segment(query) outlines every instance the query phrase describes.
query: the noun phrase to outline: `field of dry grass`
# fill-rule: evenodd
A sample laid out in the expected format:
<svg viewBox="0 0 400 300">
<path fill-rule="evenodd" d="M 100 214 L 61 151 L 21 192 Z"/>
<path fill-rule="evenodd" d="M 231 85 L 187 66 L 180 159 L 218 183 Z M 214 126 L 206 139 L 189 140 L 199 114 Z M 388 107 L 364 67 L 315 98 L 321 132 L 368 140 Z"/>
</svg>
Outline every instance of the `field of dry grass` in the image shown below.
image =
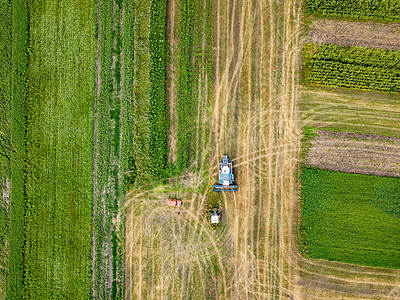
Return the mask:
<svg viewBox="0 0 400 300">
<path fill-rule="evenodd" d="M 270 1 L 213 0 L 214 45 L 213 52 L 215 67 L 212 79 L 201 68 L 198 86 L 205 89 L 211 79 L 211 100 L 206 89 L 201 94 L 196 132 L 200 133 L 194 139 L 198 146 L 197 170 L 169 180 L 169 185 L 158 183 L 138 188 L 128 194 L 126 204 L 126 299 L 372 299 L 394 299 L 400 296 L 400 272 L 306 259 L 298 253 L 297 238 L 299 195 L 298 166 L 300 158 L 301 127 L 305 125 L 321 126 L 333 121 L 358 127 L 355 118 L 362 118 L 358 111 L 369 118 L 371 128 L 387 127 L 394 132 L 400 133 L 396 127 L 398 103 L 395 98 L 377 103 L 367 97 L 340 94 L 334 91 L 300 89 L 299 78 L 301 48 L 303 32 L 300 11 L 301 1 L 293 0 Z M 217 164 L 223 154 L 228 154 L 234 163 L 238 192 L 221 194 L 222 224 L 215 232 L 208 223 L 205 213 L 208 187 L 217 180 Z M 171 46 L 175 43 L 174 21 L 180 1 L 172 0 L 169 4 L 167 29 Z M 174 93 L 176 88 L 173 66 L 168 77 L 170 109 L 174 106 Z M 164 201 L 168 196 L 183 200 L 181 210 L 165 206 Z M 390 113 L 389 118 L 380 118 L 382 111 Z M 209 132 L 203 128 L 211 123 Z M 175 160 L 172 152 L 170 159 Z"/>
</svg>

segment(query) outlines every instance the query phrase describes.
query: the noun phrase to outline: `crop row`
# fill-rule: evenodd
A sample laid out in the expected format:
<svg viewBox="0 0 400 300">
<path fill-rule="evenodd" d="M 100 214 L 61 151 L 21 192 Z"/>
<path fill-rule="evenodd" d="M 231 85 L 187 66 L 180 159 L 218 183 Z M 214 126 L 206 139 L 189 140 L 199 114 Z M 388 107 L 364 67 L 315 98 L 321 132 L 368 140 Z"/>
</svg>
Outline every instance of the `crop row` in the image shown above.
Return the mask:
<svg viewBox="0 0 400 300">
<path fill-rule="evenodd" d="M 344 87 L 353 89 L 383 91 L 400 92 L 400 71 L 398 67 L 400 64 L 400 51 L 376 49 L 372 49 L 357 47 L 349 47 L 333 45 L 321 45 L 307 44 L 304 51 L 305 71 L 305 79 L 308 84 L 333 87 Z"/>
<path fill-rule="evenodd" d="M 179 3 L 179 26 L 178 33 L 180 41 L 178 52 L 178 87 L 177 110 L 177 157 L 176 166 L 178 171 L 182 171 L 189 163 L 190 157 L 193 151 L 193 138 L 195 123 L 194 113 L 197 107 L 192 94 L 193 82 L 192 49 L 193 34 L 194 0 L 186 0 Z"/>
<path fill-rule="evenodd" d="M 23 256 L 25 207 L 24 192 L 25 180 L 24 176 L 25 160 L 25 120 L 26 114 L 25 103 L 26 95 L 28 26 L 27 11 L 27 5 L 24 0 L 0 1 L 0 13 L 2 17 L 0 23 L 0 55 L 1 59 L 0 74 L 0 163 L 0 182 L 2 198 L 0 208 L 0 287 L 0 298 L 18 299 L 22 298 L 23 282 Z"/>
<path fill-rule="evenodd" d="M 122 136 L 122 151 L 124 159 L 122 169 L 125 171 L 132 171 L 124 175 L 124 185 L 125 189 L 133 185 L 135 181 L 136 177 L 134 157 L 132 126 L 134 118 L 132 109 L 134 88 L 133 85 L 134 79 L 133 81 L 134 70 L 133 66 L 134 58 L 134 31 L 135 9 L 134 1 L 127 1 L 123 0 L 123 6 L 124 12 L 123 14 L 124 20 L 122 44 L 123 54 L 123 65 L 122 94 L 123 104 L 122 109 L 124 113 L 124 117 L 122 120 L 122 126 L 126 128 L 125 132 Z"/>
<path fill-rule="evenodd" d="M 10 131 L 11 115 L 12 91 L 11 86 L 12 78 L 11 74 L 12 66 L 11 60 L 12 52 L 11 44 L 12 40 L 11 28 L 12 24 L 12 11 L 9 1 L 0 1 L 0 15 L 3 16 L 0 20 L 0 85 L 0 175 L 0 263 L 0 299 L 6 299 L 8 279 L 8 275 L 9 239 L 9 228 L 10 198 L 8 194 L 8 189 L 11 179 L 11 171 L 10 158 L 11 154 Z"/>
<path fill-rule="evenodd" d="M 150 136 L 149 116 L 150 96 L 150 91 L 151 85 L 150 78 L 151 60 L 149 48 L 150 24 L 150 14 L 151 0 L 135 1 L 134 36 L 134 72 L 133 77 L 134 83 L 132 112 L 131 110 L 132 120 L 133 150 L 133 168 L 135 171 L 135 183 L 142 183 L 147 182 L 151 179 L 150 172 L 149 144 Z"/>
<path fill-rule="evenodd" d="M 344 18 L 364 20 L 371 20 L 389 22 L 400 22 L 400 2 L 396 0 L 327 0 L 306 0 L 306 13 L 319 17 L 328 18 Z"/>
</svg>

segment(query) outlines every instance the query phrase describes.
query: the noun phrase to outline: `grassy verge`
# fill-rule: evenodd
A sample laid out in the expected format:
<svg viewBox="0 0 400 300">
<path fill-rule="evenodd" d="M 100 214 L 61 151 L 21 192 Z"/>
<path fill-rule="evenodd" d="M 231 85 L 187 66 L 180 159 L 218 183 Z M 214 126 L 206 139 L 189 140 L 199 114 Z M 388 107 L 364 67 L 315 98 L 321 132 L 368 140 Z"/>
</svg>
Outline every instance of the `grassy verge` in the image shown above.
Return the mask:
<svg viewBox="0 0 400 300">
<path fill-rule="evenodd" d="M 64 298 L 85 299 L 90 298 L 90 262 L 92 230 L 92 211 L 93 189 L 92 183 L 93 169 L 93 108 L 95 57 L 95 3 L 91 1 L 60 1 L 29 2 L 30 22 L 30 57 L 27 102 L 27 175 L 26 191 L 27 197 L 26 230 L 26 241 L 24 262 L 25 272 L 25 297 L 31 299 L 60 299 Z"/>
<path fill-rule="evenodd" d="M 342 87 L 361 90 L 379 91 L 400 92 L 400 73 L 399 69 L 400 63 L 400 51 L 395 50 L 373 49 L 358 47 L 350 47 L 326 44 L 322 45 L 310 44 L 306 44 L 304 51 L 305 75 L 305 80 L 307 84 L 332 87 Z"/>
<path fill-rule="evenodd" d="M 302 195 L 303 202 L 302 251 L 311 258 L 319 258 L 375 267 L 400 268 L 400 241 L 397 236 L 400 229 L 400 178 L 379 177 L 370 175 L 350 174 L 312 168 L 305 168 L 302 173 L 301 178 L 303 185 Z"/>
<path fill-rule="evenodd" d="M 385 1 L 381 0 L 348 0 L 344 1 L 328 0 L 306 0 L 306 14 L 321 18 L 335 18 L 367 21 L 390 22 L 400 22 L 400 3 L 396 0 L 389 0 Z"/>
</svg>

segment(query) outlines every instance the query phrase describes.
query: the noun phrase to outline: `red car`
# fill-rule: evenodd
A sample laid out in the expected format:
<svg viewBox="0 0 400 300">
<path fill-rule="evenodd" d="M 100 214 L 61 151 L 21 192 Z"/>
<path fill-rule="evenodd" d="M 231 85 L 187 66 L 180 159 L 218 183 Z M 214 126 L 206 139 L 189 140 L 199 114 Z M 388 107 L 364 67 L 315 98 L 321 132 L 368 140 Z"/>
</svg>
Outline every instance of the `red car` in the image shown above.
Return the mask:
<svg viewBox="0 0 400 300">
<path fill-rule="evenodd" d="M 173 199 L 168 199 L 170 198 L 166 199 L 165 204 L 169 206 L 178 207 L 180 207 L 182 203 L 181 200 Z"/>
</svg>

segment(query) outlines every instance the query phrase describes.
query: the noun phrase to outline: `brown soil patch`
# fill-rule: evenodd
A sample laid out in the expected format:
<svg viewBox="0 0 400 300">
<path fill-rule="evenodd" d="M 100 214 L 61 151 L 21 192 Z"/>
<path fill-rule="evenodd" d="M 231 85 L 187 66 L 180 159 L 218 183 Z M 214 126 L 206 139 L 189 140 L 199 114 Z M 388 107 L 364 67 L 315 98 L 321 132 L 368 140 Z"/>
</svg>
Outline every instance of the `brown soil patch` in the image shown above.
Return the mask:
<svg viewBox="0 0 400 300">
<path fill-rule="evenodd" d="M 169 54 L 166 59 L 166 92 L 168 100 L 169 117 L 170 127 L 168 135 L 169 163 L 176 163 L 177 125 L 177 87 L 178 73 L 177 69 L 178 63 L 178 45 L 179 41 L 178 28 L 178 18 L 179 0 L 174 0 L 172 1 L 168 1 L 166 19 L 166 42 L 169 49 Z"/>
<path fill-rule="evenodd" d="M 367 174 L 382 176 L 387 176 L 400 177 L 400 140 L 399 138 L 370 134 L 359 134 L 348 132 L 333 132 L 324 130 L 316 131 L 320 135 L 312 141 L 312 147 L 307 155 L 306 164 L 326 169 L 350 173 Z"/>
<path fill-rule="evenodd" d="M 350 46 L 356 46 L 396 50 L 400 49 L 400 24 L 384 24 L 369 22 L 353 22 L 338 20 L 313 19 L 308 33 L 308 42 L 319 44 L 327 43 L 332 44 Z"/>
</svg>

